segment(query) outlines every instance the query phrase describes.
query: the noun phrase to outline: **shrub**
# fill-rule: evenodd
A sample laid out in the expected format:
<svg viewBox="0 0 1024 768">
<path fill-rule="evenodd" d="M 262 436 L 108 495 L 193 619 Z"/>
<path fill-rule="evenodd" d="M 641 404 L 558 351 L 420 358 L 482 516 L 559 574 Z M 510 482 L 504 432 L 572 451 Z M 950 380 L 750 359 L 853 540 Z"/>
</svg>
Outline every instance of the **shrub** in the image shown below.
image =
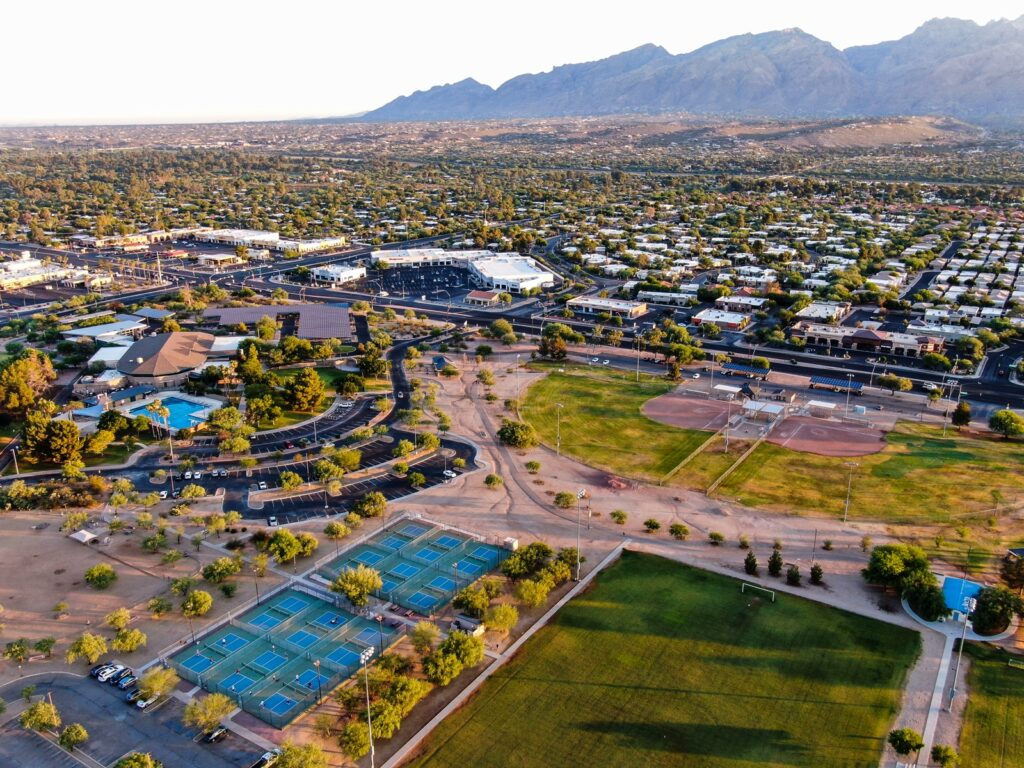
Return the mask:
<svg viewBox="0 0 1024 768">
<path fill-rule="evenodd" d="M 774 548 L 768 562 L 768 572 L 772 577 L 777 577 L 781 575 L 783 564 L 783 560 L 781 554 L 777 549 Z"/>
<path fill-rule="evenodd" d="M 709 542 L 714 546 L 718 546 L 725 542 L 725 536 L 721 532 L 715 531 L 711 531 L 708 535 Z"/>
<path fill-rule="evenodd" d="M 786 580 L 788 585 L 793 586 L 799 586 L 801 582 L 801 574 L 798 566 L 794 564 L 787 569 Z"/>
<path fill-rule="evenodd" d="M 816 585 L 821 585 L 823 581 L 823 570 L 820 564 L 816 563 L 810 568 L 810 583 Z"/>
<path fill-rule="evenodd" d="M 577 500 L 576 495 L 570 492 L 562 491 L 555 494 L 554 501 L 555 506 L 563 509 L 567 509 L 573 506 Z"/>
<path fill-rule="evenodd" d="M 649 518 L 644 521 L 644 526 L 645 530 L 649 533 L 654 533 L 660 530 L 661 526 L 660 522 L 653 518 Z"/>
<path fill-rule="evenodd" d="M 538 461 L 533 460 L 526 462 L 525 467 L 530 474 L 536 474 L 540 471 L 541 467 L 541 463 Z"/>
<path fill-rule="evenodd" d="M 498 474 L 490 473 L 484 478 L 484 483 L 487 488 L 493 490 L 499 488 L 503 485 L 503 480 Z"/>
<path fill-rule="evenodd" d="M 824 539 L 822 546 L 825 551 L 833 551 L 833 541 L 829 539 Z"/>
<path fill-rule="evenodd" d="M 687 525 L 680 523 L 675 523 L 669 526 L 669 532 L 672 537 L 678 540 L 686 540 L 688 537 L 690 532 Z"/>
<path fill-rule="evenodd" d="M 738 547 L 741 549 L 746 550 L 750 548 L 750 541 L 748 536 L 744 534 L 741 534 L 738 539 Z"/>
<path fill-rule="evenodd" d="M 225 597 L 230 598 L 234 596 L 238 588 L 238 584 L 235 582 L 228 582 L 220 585 L 220 590 Z"/>
<path fill-rule="evenodd" d="M 104 590 L 113 584 L 117 579 L 117 575 L 113 567 L 105 563 L 100 563 L 87 569 L 84 575 L 84 579 L 89 585 L 98 590 Z"/>
<path fill-rule="evenodd" d="M 758 576 L 758 564 L 757 559 L 753 551 L 748 550 L 744 562 L 744 570 L 747 575 Z"/>
<path fill-rule="evenodd" d="M 615 510 L 610 513 L 609 517 L 612 521 L 619 525 L 623 525 L 627 522 L 628 516 L 626 512 L 622 510 Z"/>
</svg>

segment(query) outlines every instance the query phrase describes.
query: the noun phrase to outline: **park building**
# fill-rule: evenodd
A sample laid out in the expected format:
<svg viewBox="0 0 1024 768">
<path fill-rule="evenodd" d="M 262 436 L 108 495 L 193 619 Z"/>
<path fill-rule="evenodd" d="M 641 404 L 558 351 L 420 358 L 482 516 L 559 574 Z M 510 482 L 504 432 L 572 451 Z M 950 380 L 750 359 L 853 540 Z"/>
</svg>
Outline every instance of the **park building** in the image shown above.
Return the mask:
<svg viewBox="0 0 1024 768">
<path fill-rule="evenodd" d="M 643 302 L 597 297 L 580 296 L 569 300 L 565 305 L 572 311 L 587 314 L 607 314 L 613 317 L 620 317 L 626 319 L 635 319 L 648 313 L 648 305 Z"/>
<path fill-rule="evenodd" d="M 312 268 L 310 272 L 311 279 L 318 284 L 324 284 L 334 287 L 357 281 L 366 277 L 367 273 L 365 267 L 338 264 L 320 266 Z"/>
<path fill-rule="evenodd" d="M 119 361 L 116 370 L 121 373 L 133 384 L 150 386 L 157 389 L 166 389 L 182 385 L 191 373 L 204 365 L 211 353 L 215 338 L 211 333 L 173 332 L 143 337 L 130 346 Z"/>
<path fill-rule="evenodd" d="M 828 325 L 801 321 L 792 326 L 791 335 L 795 338 L 800 338 L 809 344 L 887 354 L 893 354 L 911 357 L 919 357 L 929 353 L 941 353 L 943 349 L 943 340 L 934 336 L 897 332 L 889 332 L 875 329 Z"/>
<path fill-rule="evenodd" d="M 732 295 L 728 296 L 722 296 L 715 300 L 715 307 L 726 312 L 745 313 L 751 313 L 764 309 L 768 303 L 768 299 L 764 298 L 740 295 Z"/>
<path fill-rule="evenodd" d="M 692 321 L 694 325 L 699 326 L 710 323 L 716 325 L 721 329 L 734 331 L 743 329 L 750 323 L 751 319 L 750 315 L 708 308 L 701 311 L 693 316 Z"/>
<path fill-rule="evenodd" d="M 448 251 L 437 248 L 377 250 L 371 253 L 371 263 L 380 268 L 399 268 L 452 267 L 468 269 L 472 282 L 479 288 L 515 294 L 520 294 L 554 286 L 560 278 L 542 266 L 533 258 L 515 253 L 495 253 L 489 250 Z"/>
</svg>

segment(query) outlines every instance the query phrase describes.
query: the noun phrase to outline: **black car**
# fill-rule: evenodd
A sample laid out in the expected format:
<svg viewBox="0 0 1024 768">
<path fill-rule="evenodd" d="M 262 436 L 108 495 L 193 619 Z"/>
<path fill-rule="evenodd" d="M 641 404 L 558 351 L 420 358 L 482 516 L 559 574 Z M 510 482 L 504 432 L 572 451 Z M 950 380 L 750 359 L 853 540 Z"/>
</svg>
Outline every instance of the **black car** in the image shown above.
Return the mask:
<svg viewBox="0 0 1024 768">
<path fill-rule="evenodd" d="M 216 728 L 205 735 L 203 741 L 206 743 L 216 743 L 222 740 L 226 737 L 228 730 L 222 725 Z"/>
<path fill-rule="evenodd" d="M 94 678 L 104 669 L 111 665 L 106 662 L 95 665 L 90 671 L 90 676 Z"/>
<path fill-rule="evenodd" d="M 131 675 L 135 675 L 133 669 L 126 667 L 114 675 L 106 682 L 112 685 L 116 685 L 123 679 Z"/>
<path fill-rule="evenodd" d="M 142 695 L 142 691 L 138 688 L 134 688 L 125 694 L 125 701 L 130 704 L 135 703 Z"/>
</svg>

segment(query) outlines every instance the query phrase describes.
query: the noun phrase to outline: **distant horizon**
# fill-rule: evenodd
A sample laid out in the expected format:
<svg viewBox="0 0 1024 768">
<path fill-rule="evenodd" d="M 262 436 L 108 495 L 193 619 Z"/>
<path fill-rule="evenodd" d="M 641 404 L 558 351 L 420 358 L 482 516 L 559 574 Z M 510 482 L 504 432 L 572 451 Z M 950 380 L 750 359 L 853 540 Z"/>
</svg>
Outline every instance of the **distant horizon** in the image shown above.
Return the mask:
<svg viewBox="0 0 1024 768">
<path fill-rule="evenodd" d="M 808 0 L 786 0 L 769 7 L 747 1 L 731 7 L 665 9 L 652 0 L 637 0 L 625 18 L 611 10 L 577 2 L 556 5 L 526 0 L 513 13 L 489 14 L 467 0 L 450 0 L 432 8 L 400 2 L 397 12 L 386 15 L 366 7 L 322 7 L 310 0 L 293 0 L 283 16 L 280 7 L 267 1 L 208 4 L 183 0 L 171 15 L 121 0 L 63 1 L 46 5 L 20 5 L 8 10 L 9 29 L 45 30 L 46 48 L 39 48 L 39 35 L 12 35 L 5 50 L 9 62 L 25 62 L 25 73 L 9 83 L 0 112 L 0 127 L 14 129 L 261 123 L 356 118 L 401 96 L 470 78 L 493 88 L 520 74 L 546 72 L 561 65 L 599 60 L 650 43 L 675 54 L 688 53 L 723 38 L 797 28 L 842 50 L 901 38 L 934 18 L 956 18 L 982 25 L 1020 17 L 1024 9 L 1006 0 L 980 0 L 968 6 L 958 0 L 904 5 L 865 0 L 854 11 L 825 8 Z M 501 26 L 500 40 L 492 31 Z"/>
</svg>

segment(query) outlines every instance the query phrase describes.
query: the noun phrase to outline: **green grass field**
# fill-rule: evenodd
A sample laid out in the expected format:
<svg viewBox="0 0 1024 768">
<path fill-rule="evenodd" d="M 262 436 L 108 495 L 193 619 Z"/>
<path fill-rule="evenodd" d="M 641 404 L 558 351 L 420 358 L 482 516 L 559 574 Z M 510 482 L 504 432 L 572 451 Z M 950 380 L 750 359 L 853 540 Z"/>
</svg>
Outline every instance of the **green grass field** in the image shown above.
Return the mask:
<svg viewBox="0 0 1024 768">
<path fill-rule="evenodd" d="M 850 518 L 871 518 L 897 522 L 947 522 L 993 508 L 997 499 L 1002 503 L 1018 497 L 1024 489 L 1024 451 L 1019 443 L 959 435 L 951 429 L 943 439 L 939 427 L 901 421 L 887 437 L 887 445 L 881 453 L 855 458 L 859 466 L 854 476 Z M 842 515 L 848 469 L 844 466 L 850 459 L 800 453 L 767 443 L 761 445 L 718 490 L 745 504 L 794 512 L 815 512 Z"/>
<path fill-rule="evenodd" d="M 960 748 L 961 766 L 984 766 L 988 768 L 1016 768 L 1024 764 L 1024 669 L 1008 667 L 1008 654 L 995 648 L 969 643 L 965 648 L 965 654 L 971 658 L 971 669 L 968 677 L 969 697 L 965 714 Z"/>
<path fill-rule="evenodd" d="M 466 766 L 489 768 L 563 766 L 673 768 L 756 768 L 792 766 L 875 768 L 899 703 L 906 672 L 920 650 L 916 633 L 783 594 L 775 604 L 740 594 L 738 581 L 651 556 L 625 552 L 621 560 L 598 578 L 596 587 L 569 603 L 550 625 L 533 637 L 514 660 L 494 674 L 468 704 L 445 720 L 428 739 L 420 756 L 410 764 L 419 768 Z"/>
<path fill-rule="evenodd" d="M 554 447 L 556 442 L 557 402 L 564 406 L 561 415 L 561 448 L 563 452 L 592 466 L 618 474 L 657 482 L 708 437 L 708 432 L 680 429 L 659 423 L 644 416 L 641 411 L 643 403 L 672 389 L 673 385 L 664 379 L 647 377 L 636 383 L 630 374 L 581 366 L 562 365 L 563 373 L 552 367 L 548 376 L 529 387 L 521 411 L 522 417 L 535 427 L 545 444 Z"/>
<path fill-rule="evenodd" d="M 327 388 L 332 392 L 336 391 L 337 384 L 348 374 L 333 367 L 318 367 L 313 370 L 315 370 Z M 298 368 L 294 369 L 276 369 L 272 372 L 283 382 L 295 377 L 302 369 Z"/>
</svg>

